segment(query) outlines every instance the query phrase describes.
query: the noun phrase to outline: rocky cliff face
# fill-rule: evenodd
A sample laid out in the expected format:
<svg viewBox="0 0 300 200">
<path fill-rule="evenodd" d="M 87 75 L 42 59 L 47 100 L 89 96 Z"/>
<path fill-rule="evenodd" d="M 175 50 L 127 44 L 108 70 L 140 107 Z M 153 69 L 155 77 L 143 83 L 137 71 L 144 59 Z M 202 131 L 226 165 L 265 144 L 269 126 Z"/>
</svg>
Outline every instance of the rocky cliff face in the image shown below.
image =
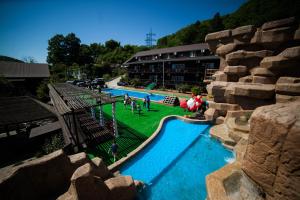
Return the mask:
<svg viewBox="0 0 300 200">
<path fill-rule="evenodd" d="M 296 102 L 281 104 L 283 103 L 257 108 L 252 115 L 250 125 L 250 130 L 249 141 L 242 165 L 244 172 L 265 190 L 267 199 L 286 199 L 293 200 L 300 199 L 300 148 L 300 101 L 294 101 Z"/>
<path fill-rule="evenodd" d="M 220 67 L 218 72 L 214 74 L 214 81 L 207 87 L 208 93 L 212 95 L 216 103 L 223 103 L 236 104 L 240 105 L 242 109 L 254 109 L 260 106 L 297 99 L 300 95 L 300 80 L 296 77 L 300 77 L 300 70 L 299 66 L 300 60 L 300 28 L 294 17 L 265 23 L 262 27 L 257 28 L 252 25 L 240 27 L 232 30 L 226 30 L 206 35 L 206 41 L 209 45 L 210 49 L 220 57 L 221 61 Z"/>
<path fill-rule="evenodd" d="M 257 28 L 251 25 L 209 34 L 205 38 L 211 50 L 221 57 L 221 62 L 219 70 L 214 76 L 214 80 L 207 87 L 208 93 L 213 96 L 214 100 L 205 114 L 207 119 L 212 120 L 220 116 L 227 116 L 222 124 L 216 127 L 229 126 L 234 113 L 242 114 L 254 110 L 250 120 L 250 130 L 244 139 L 248 141 L 245 154 L 240 161 L 243 172 L 263 189 L 266 199 L 289 199 L 293 200 L 300 199 L 300 128 L 300 26 L 293 17 L 280 20 L 268 22 Z M 225 131 L 221 131 L 225 138 L 236 139 Z"/>
<path fill-rule="evenodd" d="M 1 169 L 0 174 L 0 189 L 1 199 L 47 199 L 70 200 L 100 199 L 125 200 L 134 199 L 136 194 L 136 186 L 141 185 L 141 182 L 133 180 L 131 176 L 113 175 L 108 169 L 101 158 L 96 157 L 91 160 L 88 159 L 86 153 L 79 153 L 74 155 L 68 156 L 61 150 L 57 151 L 40 158 L 25 162 L 18 166 L 11 166 Z"/>
</svg>

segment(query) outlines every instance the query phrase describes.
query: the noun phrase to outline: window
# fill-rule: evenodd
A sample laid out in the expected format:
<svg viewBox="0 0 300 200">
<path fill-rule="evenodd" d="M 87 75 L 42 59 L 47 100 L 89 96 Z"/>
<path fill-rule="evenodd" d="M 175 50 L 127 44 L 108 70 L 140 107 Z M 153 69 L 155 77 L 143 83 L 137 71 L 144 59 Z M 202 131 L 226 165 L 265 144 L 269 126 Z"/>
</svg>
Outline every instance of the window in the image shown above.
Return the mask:
<svg viewBox="0 0 300 200">
<path fill-rule="evenodd" d="M 195 51 L 191 51 L 190 53 L 190 57 L 195 57 L 196 56 L 196 52 Z"/>
<path fill-rule="evenodd" d="M 185 64 L 172 64 L 172 71 L 178 73 L 184 72 L 185 66 Z"/>
<path fill-rule="evenodd" d="M 172 76 L 171 80 L 177 83 L 179 83 L 184 81 L 184 76 Z"/>
<path fill-rule="evenodd" d="M 212 69 L 215 68 L 215 64 L 213 63 L 204 63 L 201 65 L 208 69 Z"/>
<path fill-rule="evenodd" d="M 150 72 L 155 72 L 155 66 L 154 65 L 150 65 L 149 68 Z"/>
</svg>

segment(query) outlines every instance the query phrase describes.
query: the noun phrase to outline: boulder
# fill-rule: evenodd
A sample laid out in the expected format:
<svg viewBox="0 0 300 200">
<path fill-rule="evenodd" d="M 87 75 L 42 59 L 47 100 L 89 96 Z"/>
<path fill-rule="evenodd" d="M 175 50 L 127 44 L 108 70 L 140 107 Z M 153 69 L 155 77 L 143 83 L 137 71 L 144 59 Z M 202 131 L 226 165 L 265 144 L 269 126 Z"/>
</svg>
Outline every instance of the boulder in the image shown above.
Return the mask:
<svg viewBox="0 0 300 200">
<path fill-rule="evenodd" d="M 212 79 L 215 81 L 226 81 L 227 83 L 228 80 L 228 78 L 227 74 L 226 74 L 222 71 L 217 71 L 216 73 L 212 75 Z"/>
<path fill-rule="evenodd" d="M 217 118 L 219 115 L 217 110 L 212 108 L 210 108 L 206 110 L 204 114 L 205 115 L 205 119 L 209 121 L 211 121 Z"/>
<path fill-rule="evenodd" d="M 292 47 L 288 48 L 281 52 L 278 56 L 279 56 L 290 59 L 296 59 L 300 60 L 300 46 L 295 46 L 297 47 Z"/>
<path fill-rule="evenodd" d="M 300 95 L 298 96 L 294 96 L 286 95 L 276 94 L 276 103 L 285 103 L 293 101 L 300 101 Z"/>
<path fill-rule="evenodd" d="M 232 31 L 232 35 L 234 39 L 234 43 L 239 44 L 248 44 L 251 39 L 253 36 L 256 30 L 256 28 L 252 25 L 248 25 L 246 26 L 242 26 L 237 28 L 233 30 Z"/>
<path fill-rule="evenodd" d="M 102 179 L 96 176 L 95 175 L 93 166 L 89 163 L 86 164 L 78 168 L 74 173 L 71 178 L 71 184 L 69 189 L 68 192 L 74 199 L 83 200 L 87 199 L 91 200 L 102 199 L 110 199 L 112 195 L 108 187 L 103 181 Z M 63 199 L 63 195 L 62 197 L 59 199 Z"/>
<path fill-rule="evenodd" d="M 267 22 L 262 25 L 262 30 L 268 30 L 281 27 L 293 26 L 296 22 L 295 18 L 293 17 L 289 17 L 291 18 L 287 18 L 273 21 Z"/>
<path fill-rule="evenodd" d="M 257 76 L 253 76 L 253 80 L 252 83 L 268 84 L 274 84 L 276 83 L 276 79 L 275 77 L 271 77 Z"/>
<path fill-rule="evenodd" d="M 75 171 L 78 167 L 79 167 L 89 162 L 90 162 L 90 161 L 87 156 L 85 152 L 80 152 L 82 153 L 79 153 L 72 155 L 69 156 L 71 162 L 74 168 Z"/>
<path fill-rule="evenodd" d="M 232 111 L 239 110 L 241 109 L 239 105 L 237 104 L 220 103 L 211 102 L 209 104 L 209 108 L 211 108 L 215 109 L 219 111 L 221 110 L 222 111 Z"/>
<path fill-rule="evenodd" d="M 92 163 L 96 166 L 95 169 L 95 175 L 102 178 L 104 180 L 105 180 L 110 177 L 112 177 L 112 175 L 110 171 L 108 169 L 106 165 L 102 159 L 98 157 L 96 157 L 92 159 Z"/>
<path fill-rule="evenodd" d="M 61 194 L 66 191 L 69 186 L 70 182 L 70 178 L 74 171 L 69 158 L 61 149 L 52 153 L 37 159 L 30 161 L 18 166 L 14 167 L 10 170 L 3 176 L 0 177 L 0 189 L 1 199 L 38 199 L 55 198 Z"/>
<path fill-rule="evenodd" d="M 262 31 L 261 28 L 257 28 L 257 29 L 254 35 L 250 41 L 250 44 L 260 44 L 261 42 L 262 35 Z"/>
<path fill-rule="evenodd" d="M 225 57 L 225 55 L 234 51 L 237 45 L 234 43 L 228 43 L 230 44 L 222 45 L 221 46 L 217 48 L 216 53 L 216 54 L 220 56 Z"/>
<path fill-rule="evenodd" d="M 220 116 L 216 118 L 216 120 L 215 124 L 220 125 L 218 124 L 223 124 L 225 120 L 226 119 L 222 116 Z"/>
<path fill-rule="evenodd" d="M 299 149 L 300 143 L 300 112 L 300 102 L 291 102 L 293 103 L 278 104 L 260 107 L 255 110 L 250 119 L 250 129 L 249 140 L 245 156 L 242 162 L 242 169 L 250 178 L 260 185 L 267 194 L 268 199 L 288 199 L 295 200 L 300 198 L 300 190 L 299 186 L 300 182 L 298 171 L 297 169 L 300 165 L 300 153 Z"/>
<path fill-rule="evenodd" d="M 245 25 L 247 26 L 243 26 L 233 29 L 232 32 L 232 36 L 235 36 L 249 34 L 253 34 L 256 30 L 255 26 L 251 25 Z"/>
<path fill-rule="evenodd" d="M 105 183 L 111 192 L 111 200 L 131 200 L 135 198 L 136 194 L 136 188 L 133 180 L 131 176 L 120 176 L 112 178 L 111 178 L 105 181 Z"/>
<path fill-rule="evenodd" d="M 269 56 L 271 57 L 266 57 L 260 62 L 260 66 L 269 70 L 278 76 L 300 76 L 300 70 L 296 70 L 299 68 L 299 60 L 295 59 L 289 59 L 282 56 Z"/>
<path fill-rule="evenodd" d="M 274 77 L 275 75 L 274 73 L 269 70 L 265 68 L 259 67 L 255 67 L 257 68 L 253 68 L 251 71 L 251 75 L 254 76 L 259 76 L 270 77 Z"/>
<path fill-rule="evenodd" d="M 299 41 L 300 39 L 300 27 L 295 31 L 294 36 L 294 40 L 295 40 Z"/>
<path fill-rule="evenodd" d="M 240 50 L 233 52 L 226 55 L 226 62 L 230 65 L 242 65 L 252 68 L 250 67 L 255 67 L 259 65 L 260 61 L 265 57 L 269 56 L 273 54 L 273 52 L 268 50 L 255 51 L 251 51 Z"/>
<path fill-rule="evenodd" d="M 285 95 L 298 96 L 300 95 L 300 83 L 277 83 L 276 86 L 276 93 Z"/>
<path fill-rule="evenodd" d="M 242 65 L 238 66 L 229 66 L 225 67 L 224 72 L 225 74 L 234 75 L 242 76 L 246 74 L 247 72 L 248 71 L 246 66 L 241 66 Z"/>
<path fill-rule="evenodd" d="M 226 30 L 222 31 L 216 32 L 208 34 L 207 34 L 205 38 L 205 42 L 208 43 L 209 48 L 212 52 L 216 52 L 216 49 L 222 45 L 220 44 L 227 44 L 232 42 L 233 41 L 231 37 L 231 30 Z"/>
<path fill-rule="evenodd" d="M 288 41 L 293 40 L 294 35 L 293 30 L 291 27 L 280 27 L 282 28 L 277 28 L 265 31 L 262 31 L 262 33 L 260 43 L 261 43 L 267 48 L 276 49 L 281 44 Z"/>
<path fill-rule="evenodd" d="M 300 83 L 300 77 L 281 77 L 277 80 L 277 84 L 286 83 Z"/>
<path fill-rule="evenodd" d="M 237 96 L 242 96 L 260 99 L 271 99 L 275 97 L 275 85 L 265 84 L 235 84 L 237 85 L 233 85 L 233 89 L 231 94 Z"/>
<path fill-rule="evenodd" d="M 245 76 L 238 79 L 240 80 L 237 82 L 246 83 L 252 83 L 253 78 L 250 74 L 249 76 Z"/>
<path fill-rule="evenodd" d="M 205 38 L 205 42 L 211 41 L 214 40 L 220 40 L 226 38 L 230 38 L 231 36 L 231 30 L 225 30 L 217 32 L 207 34 Z"/>
</svg>

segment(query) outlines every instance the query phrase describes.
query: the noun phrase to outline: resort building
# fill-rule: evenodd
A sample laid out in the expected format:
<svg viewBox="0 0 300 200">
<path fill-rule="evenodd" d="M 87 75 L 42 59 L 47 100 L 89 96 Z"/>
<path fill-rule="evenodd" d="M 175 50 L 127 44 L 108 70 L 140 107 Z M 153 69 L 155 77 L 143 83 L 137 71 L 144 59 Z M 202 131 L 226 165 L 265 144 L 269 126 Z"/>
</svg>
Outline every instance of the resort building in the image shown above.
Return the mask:
<svg viewBox="0 0 300 200">
<path fill-rule="evenodd" d="M 48 79 L 49 79 L 50 75 L 48 64 L 26 63 L 16 62 L 4 61 L 0 61 L 0 77 L 4 78 L 12 84 L 14 89 L 17 94 L 22 95 L 27 94 L 27 92 L 32 93 L 30 94 L 35 93 L 36 89 L 36 88 L 43 80 Z M 0 92 L 1 90 L 3 94 L 5 91 L 3 87 L 2 89 L 0 84 Z"/>
<path fill-rule="evenodd" d="M 128 67 L 128 75 L 130 79 L 137 78 L 144 82 L 154 82 L 158 85 L 165 87 L 174 87 L 175 85 L 184 83 L 193 85 L 195 84 L 199 84 L 204 81 L 211 79 L 211 75 L 219 68 L 219 58 L 210 51 L 206 43 L 200 43 L 198 44 L 186 45 L 167 48 L 155 49 L 138 52 L 123 64 L 123 65 Z"/>
</svg>

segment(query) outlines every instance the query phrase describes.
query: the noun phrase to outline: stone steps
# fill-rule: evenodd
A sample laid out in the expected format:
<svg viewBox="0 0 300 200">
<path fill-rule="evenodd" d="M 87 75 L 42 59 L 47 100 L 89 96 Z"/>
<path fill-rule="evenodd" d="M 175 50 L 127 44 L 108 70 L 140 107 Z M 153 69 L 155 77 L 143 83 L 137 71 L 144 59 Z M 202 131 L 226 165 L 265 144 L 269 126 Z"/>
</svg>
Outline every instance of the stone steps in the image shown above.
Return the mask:
<svg viewBox="0 0 300 200">
<path fill-rule="evenodd" d="M 229 148 L 233 149 L 231 148 L 236 145 L 236 141 L 229 137 L 229 133 L 228 128 L 224 123 L 219 125 L 213 126 L 210 130 L 210 134 L 211 136 L 216 138 L 220 140 L 223 144 L 227 146 L 232 146 Z"/>
</svg>

